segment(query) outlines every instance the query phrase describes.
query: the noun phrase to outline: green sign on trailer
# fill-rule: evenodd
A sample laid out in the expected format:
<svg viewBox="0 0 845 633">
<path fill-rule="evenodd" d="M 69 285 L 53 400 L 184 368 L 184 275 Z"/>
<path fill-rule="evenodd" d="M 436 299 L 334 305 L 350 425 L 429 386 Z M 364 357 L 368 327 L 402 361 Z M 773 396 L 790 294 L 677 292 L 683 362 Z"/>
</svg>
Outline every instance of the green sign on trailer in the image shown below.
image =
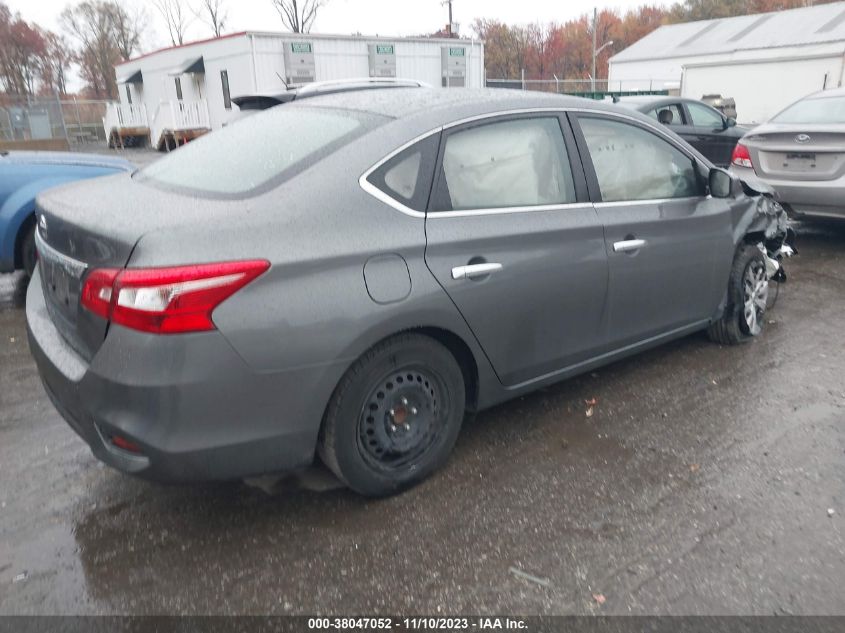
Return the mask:
<svg viewBox="0 0 845 633">
<path fill-rule="evenodd" d="M 296 54 L 311 53 L 312 51 L 312 47 L 310 43 L 299 43 L 293 42 L 295 43 L 291 43 L 291 51 Z"/>
<path fill-rule="evenodd" d="M 465 57 L 465 48 L 453 47 L 449 49 L 449 56 L 454 57 Z"/>
<path fill-rule="evenodd" d="M 394 45 L 381 44 L 383 45 L 377 45 L 376 50 L 377 48 L 377 54 L 382 55 L 394 55 Z"/>
</svg>

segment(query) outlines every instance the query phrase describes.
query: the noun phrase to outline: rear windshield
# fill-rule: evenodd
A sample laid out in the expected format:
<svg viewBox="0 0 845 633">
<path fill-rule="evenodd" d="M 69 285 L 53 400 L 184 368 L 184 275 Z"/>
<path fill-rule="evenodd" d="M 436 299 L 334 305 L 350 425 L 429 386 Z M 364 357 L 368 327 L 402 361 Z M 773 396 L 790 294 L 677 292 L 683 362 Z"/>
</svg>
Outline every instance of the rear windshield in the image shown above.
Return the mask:
<svg viewBox="0 0 845 633">
<path fill-rule="evenodd" d="M 813 124 L 836 123 L 845 123 L 845 95 L 836 97 L 824 97 L 802 100 L 790 106 L 773 118 L 771 122 L 782 123 Z"/>
<path fill-rule="evenodd" d="M 295 107 L 281 105 L 259 114 L 245 118 L 195 140 L 137 172 L 135 178 L 169 188 L 218 197 L 242 197 L 263 192 L 275 186 L 283 180 L 303 170 L 379 124 L 381 118 L 362 113 L 336 109 Z"/>
</svg>

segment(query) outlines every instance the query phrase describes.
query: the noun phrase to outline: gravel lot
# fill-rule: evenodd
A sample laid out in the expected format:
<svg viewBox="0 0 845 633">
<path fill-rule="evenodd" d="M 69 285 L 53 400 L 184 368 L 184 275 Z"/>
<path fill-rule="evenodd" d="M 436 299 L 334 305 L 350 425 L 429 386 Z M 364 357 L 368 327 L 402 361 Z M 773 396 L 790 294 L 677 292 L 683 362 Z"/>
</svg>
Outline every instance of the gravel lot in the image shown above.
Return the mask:
<svg viewBox="0 0 845 633">
<path fill-rule="evenodd" d="M 55 411 L 44 394 L 27 348 L 23 304 L 26 283 L 21 275 L 0 275 L 0 614 L 350 613 L 769 614 L 845 614 L 845 303 L 845 226 L 801 226 L 798 250 L 763 338 L 741 348 L 720 348 L 699 334 L 483 413 L 466 426 L 446 470 L 402 496 L 374 502 L 333 486 L 319 470 L 260 490 L 240 483 L 190 487 L 168 487 L 140 481 L 101 466 Z M 587 417 L 585 400 L 597 399 L 593 416 Z"/>
</svg>

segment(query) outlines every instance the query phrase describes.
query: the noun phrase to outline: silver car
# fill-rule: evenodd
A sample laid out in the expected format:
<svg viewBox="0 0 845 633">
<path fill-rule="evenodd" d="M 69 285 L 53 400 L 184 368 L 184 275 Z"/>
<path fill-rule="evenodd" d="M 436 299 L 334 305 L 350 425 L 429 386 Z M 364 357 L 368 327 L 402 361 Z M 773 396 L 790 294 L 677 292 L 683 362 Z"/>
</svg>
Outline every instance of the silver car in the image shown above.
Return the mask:
<svg viewBox="0 0 845 633">
<path fill-rule="evenodd" d="M 642 114 L 591 101 L 525 92 L 397 89 L 318 96 L 272 108 L 194 141 L 136 173 L 52 190 L 37 199 L 39 264 L 26 300 L 29 341 L 47 392 L 62 415 L 101 460 L 127 473 L 167 481 L 239 478 L 309 466 L 317 454 L 346 484 L 364 495 L 386 495 L 421 480 L 444 463 L 467 414 L 701 329 L 722 344 L 741 343 L 761 334 L 770 276 L 782 275 L 777 259 L 787 233 L 783 209 L 712 165 L 667 128 Z"/>
<path fill-rule="evenodd" d="M 740 140 L 733 153 L 730 169 L 741 178 L 748 180 L 756 177 L 773 187 L 781 203 L 796 217 L 845 218 L 845 88 L 817 92 L 789 106 L 765 124 L 755 128 Z"/>
</svg>

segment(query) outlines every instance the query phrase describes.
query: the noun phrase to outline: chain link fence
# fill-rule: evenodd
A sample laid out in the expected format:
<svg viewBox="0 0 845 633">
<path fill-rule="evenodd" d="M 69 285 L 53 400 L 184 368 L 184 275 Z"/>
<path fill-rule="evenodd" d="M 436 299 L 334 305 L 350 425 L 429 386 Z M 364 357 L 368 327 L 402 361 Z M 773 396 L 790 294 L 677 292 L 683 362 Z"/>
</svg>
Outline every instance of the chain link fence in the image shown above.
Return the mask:
<svg viewBox="0 0 845 633">
<path fill-rule="evenodd" d="M 102 122 L 108 101 L 103 100 L 69 99 L 61 99 L 57 97 L 37 97 L 0 94 L 0 141 L 25 145 L 59 140 L 71 144 L 101 141 L 106 140 Z"/>
</svg>

